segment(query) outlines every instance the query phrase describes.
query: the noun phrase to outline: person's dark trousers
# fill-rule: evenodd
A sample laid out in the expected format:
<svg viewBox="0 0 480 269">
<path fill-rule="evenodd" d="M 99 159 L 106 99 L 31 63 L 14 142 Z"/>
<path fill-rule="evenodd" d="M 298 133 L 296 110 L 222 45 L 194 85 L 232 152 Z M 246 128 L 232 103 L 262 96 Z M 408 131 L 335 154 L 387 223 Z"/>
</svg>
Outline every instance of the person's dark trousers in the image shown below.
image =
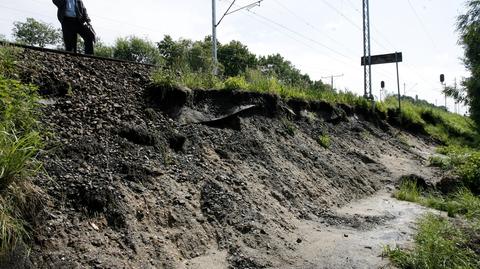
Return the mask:
<svg viewBox="0 0 480 269">
<path fill-rule="evenodd" d="M 91 36 L 87 31 L 86 27 L 85 27 L 75 18 L 71 18 L 65 17 L 64 22 L 63 20 L 62 27 L 63 35 L 66 51 L 77 52 L 77 42 L 78 34 L 83 38 L 84 42 L 85 50 L 85 54 L 93 55 L 93 45 L 94 41 Z"/>
</svg>

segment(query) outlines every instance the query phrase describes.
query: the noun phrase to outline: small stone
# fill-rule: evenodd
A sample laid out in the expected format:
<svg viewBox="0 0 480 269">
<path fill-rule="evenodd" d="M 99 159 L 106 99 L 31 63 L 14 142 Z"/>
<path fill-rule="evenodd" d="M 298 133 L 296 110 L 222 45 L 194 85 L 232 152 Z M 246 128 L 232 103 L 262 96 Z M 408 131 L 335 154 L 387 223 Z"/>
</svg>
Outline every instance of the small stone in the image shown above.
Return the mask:
<svg viewBox="0 0 480 269">
<path fill-rule="evenodd" d="M 94 230 L 98 231 L 99 229 L 99 228 L 95 223 L 91 222 L 90 225 Z"/>
<path fill-rule="evenodd" d="M 299 244 L 302 243 L 302 239 L 300 238 L 299 238 L 295 241 Z"/>
</svg>

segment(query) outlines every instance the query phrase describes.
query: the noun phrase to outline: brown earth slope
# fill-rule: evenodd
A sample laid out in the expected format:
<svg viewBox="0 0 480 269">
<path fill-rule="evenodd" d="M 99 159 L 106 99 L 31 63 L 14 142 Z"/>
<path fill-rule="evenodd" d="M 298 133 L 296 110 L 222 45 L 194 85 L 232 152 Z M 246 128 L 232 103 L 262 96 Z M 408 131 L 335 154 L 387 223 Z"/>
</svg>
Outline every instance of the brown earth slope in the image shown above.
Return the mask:
<svg viewBox="0 0 480 269">
<path fill-rule="evenodd" d="M 429 149 L 418 138 L 410 137 L 412 144 L 408 145 L 397 130 L 371 115 L 346 106 L 336 107 L 325 103 L 285 102 L 274 96 L 256 93 L 157 88 L 149 86 L 150 67 L 24 50 L 18 64 L 22 74 L 22 80 L 39 85 L 45 103 L 42 121 L 53 136 L 48 139 L 48 150 L 42 155 L 46 173 L 35 179 L 35 184 L 46 192 L 46 201 L 43 225 L 36 227 L 30 256 L 13 262 L 18 268 L 174 268 L 193 267 L 189 260 L 223 268 L 286 268 L 298 263 L 297 250 L 304 239 L 295 237 L 299 221 L 365 226 L 384 221 L 380 218 L 357 217 L 347 218 L 338 215 L 332 209 L 376 192 L 405 174 L 414 172 L 425 178 L 433 177 L 432 171 L 422 166 L 424 159 L 420 150 Z M 318 141 L 321 134 L 331 138 L 331 146 L 325 149 Z"/>
</svg>

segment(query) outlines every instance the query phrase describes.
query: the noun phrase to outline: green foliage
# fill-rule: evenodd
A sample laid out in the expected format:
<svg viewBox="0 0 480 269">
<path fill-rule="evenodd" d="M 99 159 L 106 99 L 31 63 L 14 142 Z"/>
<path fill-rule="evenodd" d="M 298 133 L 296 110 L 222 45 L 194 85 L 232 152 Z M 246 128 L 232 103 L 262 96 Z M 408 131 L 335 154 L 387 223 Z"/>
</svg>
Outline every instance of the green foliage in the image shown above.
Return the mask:
<svg viewBox="0 0 480 269">
<path fill-rule="evenodd" d="M 453 168 L 451 161 L 450 163 L 450 158 L 446 157 L 438 156 L 432 156 L 430 157 L 429 158 L 429 166 L 443 168 L 441 169 L 448 170 Z"/>
<path fill-rule="evenodd" d="M 97 56 L 109 58 L 113 58 L 114 56 L 115 48 L 107 45 L 100 41 L 96 41 L 94 45 L 94 50 L 95 56 Z"/>
<path fill-rule="evenodd" d="M 220 63 L 224 66 L 224 75 L 228 77 L 236 76 L 245 71 L 249 68 L 255 68 L 257 65 L 257 60 L 255 55 L 248 50 L 247 46 L 238 41 L 231 41 L 230 43 L 225 45 L 221 45 L 218 49 L 218 59 Z"/>
<path fill-rule="evenodd" d="M 330 148 L 331 144 L 331 140 L 329 136 L 327 134 L 323 134 L 318 137 L 317 141 L 320 145 L 326 149 Z"/>
<path fill-rule="evenodd" d="M 250 87 L 243 76 L 237 76 L 235 77 L 229 77 L 224 83 L 225 87 L 223 87 L 227 90 L 234 90 L 247 89 Z"/>
<path fill-rule="evenodd" d="M 125 38 L 118 38 L 115 43 L 113 50 L 113 55 L 115 58 L 149 64 L 159 65 L 163 63 L 163 59 L 161 56 L 159 51 L 151 41 L 133 36 Z"/>
<path fill-rule="evenodd" d="M 0 255 L 13 249 L 17 243 L 21 242 L 28 238 L 27 224 L 24 220 L 24 214 L 39 204 L 37 200 L 34 204 L 28 204 L 34 192 L 29 189 L 27 178 L 35 174 L 40 167 L 40 163 L 36 158 L 39 151 L 42 147 L 42 139 L 39 131 L 40 127 L 37 120 L 38 116 L 38 103 L 37 88 L 6 77 L 15 77 L 15 69 L 14 65 L 15 51 L 5 48 L 0 48 L 0 54 L 4 56 L 0 62 L 0 104 Z"/>
<path fill-rule="evenodd" d="M 446 111 L 425 102 L 416 102 L 412 100 L 402 100 L 402 110 L 400 116 L 400 120 L 404 126 L 413 126 L 417 128 L 422 128 L 432 137 L 448 145 L 477 144 L 478 136 L 477 130 L 472 120 L 466 117 Z M 389 109 L 396 110 L 398 103 L 397 99 L 393 97 L 389 97 L 384 101 L 384 105 Z"/>
<path fill-rule="evenodd" d="M 394 197 L 400 200 L 412 202 L 416 203 L 439 210 L 447 212 L 449 216 L 453 217 L 457 215 L 462 215 L 469 219 L 476 219 L 480 220 L 480 198 L 467 189 L 462 189 L 455 193 L 451 194 L 448 196 L 442 196 L 432 193 L 425 195 L 421 193 L 425 191 L 418 187 L 416 183 L 412 180 L 404 180 L 399 189 L 394 193 Z"/>
<path fill-rule="evenodd" d="M 42 144 L 40 135 L 38 132 L 32 131 L 22 135 L 18 136 L 14 130 L 9 130 L 9 127 L 1 126 L 0 129 L 0 192 L 5 190 L 14 182 L 18 182 L 19 180 L 23 180 L 36 172 L 39 168 L 40 164 L 34 160 L 37 153 Z"/>
<path fill-rule="evenodd" d="M 21 49 L 15 48 L 16 47 L 5 46 L 1 46 L 0 49 L 0 75 L 1 75 L 8 78 L 14 77 L 15 73 L 16 55 L 21 52 Z"/>
<path fill-rule="evenodd" d="M 471 117 L 477 125 L 480 124 L 480 48 L 478 45 L 480 42 L 480 1 L 476 0 L 467 0 L 467 12 L 464 14 L 459 16 L 458 19 L 457 29 L 460 35 L 459 43 L 463 45 L 465 51 L 464 64 L 471 73 L 471 77 L 467 78 L 462 84 L 466 89 L 466 103 L 469 103 Z"/>
<path fill-rule="evenodd" d="M 478 254 L 468 247 L 468 239 L 467 234 L 449 222 L 448 220 L 441 217 L 429 214 L 419 221 L 418 231 L 415 237 L 416 247 L 411 250 L 392 249 L 388 246 L 384 252 L 398 268 L 438 269 L 442 268 L 446 269 L 455 268 L 460 268 L 464 269 L 471 268 L 479 268 L 480 264 Z"/>
<path fill-rule="evenodd" d="M 16 213 L 16 208 L 12 207 L 11 201 L 6 201 L 0 195 L 0 255 L 4 254 L 9 251 L 15 248 L 18 243 L 28 238 L 28 233 L 25 228 L 26 224 L 19 218 L 15 217 Z"/>
<path fill-rule="evenodd" d="M 60 30 L 55 28 L 51 25 L 31 18 L 27 18 L 25 22 L 14 22 L 14 26 L 12 30 L 15 38 L 16 42 L 23 43 L 29 45 L 42 47 L 49 46 L 54 46 L 61 43 L 61 34 Z"/>
<path fill-rule="evenodd" d="M 451 146 L 439 148 L 438 153 L 446 155 L 444 168 L 448 169 L 452 169 L 462 180 L 465 185 L 475 193 L 480 194 L 480 151 L 471 148 L 452 145 Z"/>
<path fill-rule="evenodd" d="M 153 72 L 152 77 L 153 83 L 159 86 L 164 87 L 179 87 L 184 86 L 193 89 L 224 89 L 224 83 L 211 73 L 197 73 L 189 71 L 181 72 L 175 72 L 168 69 L 164 69 L 160 68 Z"/>
<path fill-rule="evenodd" d="M 415 181 L 406 179 L 402 183 L 399 190 L 394 193 L 394 197 L 400 200 L 418 203 L 419 202 L 421 202 L 421 191 L 418 187 L 416 182 Z"/>
</svg>

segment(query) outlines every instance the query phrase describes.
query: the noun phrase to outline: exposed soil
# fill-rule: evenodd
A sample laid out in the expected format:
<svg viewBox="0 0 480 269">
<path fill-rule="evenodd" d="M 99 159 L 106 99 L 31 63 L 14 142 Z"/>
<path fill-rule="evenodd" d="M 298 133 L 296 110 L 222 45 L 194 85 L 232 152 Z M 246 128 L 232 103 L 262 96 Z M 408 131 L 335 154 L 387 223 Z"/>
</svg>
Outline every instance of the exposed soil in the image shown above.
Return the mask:
<svg viewBox="0 0 480 269">
<path fill-rule="evenodd" d="M 325 268 L 318 264 L 356 268 L 371 254 L 372 266 L 377 266 L 379 244 L 406 241 L 405 235 L 382 239 L 381 234 L 385 227 L 394 230 L 411 220 L 421 209 L 404 219 L 398 215 L 412 206 L 401 205 L 377 215 L 353 214 L 337 209 L 354 201 L 373 195 L 406 174 L 415 174 L 429 182 L 435 181 L 435 171 L 423 165 L 432 148 L 419 138 L 391 127 L 376 116 L 345 106 L 334 106 L 321 102 L 283 101 L 272 95 L 246 92 L 155 88 L 149 85 L 149 68 L 145 66 L 88 59 L 25 50 L 18 64 L 22 72 L 21 80 L 39 85 L 45 103 L 42 121 L 53 136 L 48 139 L 48 150 L 42 155 L 46 173 L 35 179 L 35 184 L 46 192 L 48 202 L 42 226 L 36 227 L 30 257 L 16 263 L 19 268 L 303 268 Z M 347 240 L 358 242 L 369 236 L 378 237 L 368 241 L 368 247 L 355 252 L 348 251 L 353 247 Z M 328 135 L 333 143 L 326 149 L 317 142 L 320 135 Z M 350 236 L 341 244 L 335 237 L 339 231 Z"/>
</svg>

